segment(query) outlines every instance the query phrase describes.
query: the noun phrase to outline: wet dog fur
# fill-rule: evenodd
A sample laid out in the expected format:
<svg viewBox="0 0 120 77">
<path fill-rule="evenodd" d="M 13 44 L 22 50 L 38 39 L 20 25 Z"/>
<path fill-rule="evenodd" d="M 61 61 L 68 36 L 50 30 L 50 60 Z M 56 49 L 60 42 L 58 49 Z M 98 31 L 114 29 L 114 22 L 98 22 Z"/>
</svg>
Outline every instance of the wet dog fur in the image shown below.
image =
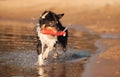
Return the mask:
<svg viewBox="0 0 120 77">
<path fill-rule="evenodd" d="M 46 11 L 44 12 L 43 12 L 39 19 L 39 23 L 38 23 L 36 28 L 37 32 L 37 46 L 38 60 L 39 65 L 44 65 L 44 61 L 47 57 L 48 59 L 49 52 L 53 50 L 56 46 L 56 44 L 60 44 L 64 52 L 66 51 L 67 42 L 68 38 L 68 30 L 64 31 L 66 32 L 66 35 L 64 36 L 56 36 L 48 35 L 41 33 L 41 30 L 46 28 L 50 28 L 56 32 L 61 31 L 62 31 L 66 28 L 65 27 L 64 28 L 59 20 L 65 15 L 63 14 L 57 14 L 51 11 Z"/>
</svg>

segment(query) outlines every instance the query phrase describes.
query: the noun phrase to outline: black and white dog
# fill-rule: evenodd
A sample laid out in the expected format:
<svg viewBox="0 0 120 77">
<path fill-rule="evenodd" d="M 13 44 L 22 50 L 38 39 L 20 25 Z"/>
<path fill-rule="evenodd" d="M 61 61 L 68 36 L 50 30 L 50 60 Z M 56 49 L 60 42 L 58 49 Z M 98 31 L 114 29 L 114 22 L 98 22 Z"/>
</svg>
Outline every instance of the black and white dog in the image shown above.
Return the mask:
<svg viewBox="0 0 120 77">
<path fill-rule="evenodd" d="M 65 15 L 63 14 L 57 14 L 51 11 L 46 11 L 40 16 L 39 23 L 37 25 L 37 40 L 38 38 L 37 42 L 37 46 L 38 60 L 39 65 L 44 65 L 44 61 L 47 57 L 48 59 L 49 52 L 53 50 L 55 47 L 56 43 L 59 43 L 61 45 L 64 52 L 66 51 L 67 42 L 68 38 L 68 30 L 64 30 L 67 28 L 65 26 L 64 28 L 59 20 L 61 18 Z M 41 32 L 44 28 L 45 30 L 45 28 L 49 28 L 51 29 L 55 32 L 61 31 L 65 31 L 66 33 L 66 35 L 64 36 L 56 36 L 44 34 Z"/>
</svg>

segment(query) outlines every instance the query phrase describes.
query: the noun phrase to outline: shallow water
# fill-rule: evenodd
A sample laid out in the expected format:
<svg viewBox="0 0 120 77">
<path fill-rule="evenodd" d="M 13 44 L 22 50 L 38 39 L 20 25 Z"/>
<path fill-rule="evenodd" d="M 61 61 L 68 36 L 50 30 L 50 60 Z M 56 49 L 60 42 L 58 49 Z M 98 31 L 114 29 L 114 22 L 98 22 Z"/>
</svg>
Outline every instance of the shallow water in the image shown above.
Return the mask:
<svg viewBox="0 0 120 77">
<path fill-rule="evenodd" d="M 86 29 L 82 27 L 73 26 L 70 30 L 69 28 L 69 36 L 68 45 L 68 49 L 66 54 L 71 56 L 66 57 L 68 58 L 63 60 L 65 61 L 57 60 L 56 62 L 56 60 L 51 62 L 44 67 L 38 67 L 37 64 L 37 54 L 35 48 L 36 41 L 35 36 L 34 24 L 28 25 L 23 26 L 21 22 L 20 23 L 14 24 L 11 25 L 11 23 L 6 25 L 7 24 L 0 24 L 1 28 L 0 29 L 0 76 L 3 77 L 81 77 L 81 73 L 82 73 L 84 69 L 84 65 L 87 61 L 87 59 L 91 54 L 95 52 L 96 48 L 94 45 L 94 43 L 99 37 Z M 20 24 L 19 25 L 19 26 L 16 25 Z"/>
</svg>

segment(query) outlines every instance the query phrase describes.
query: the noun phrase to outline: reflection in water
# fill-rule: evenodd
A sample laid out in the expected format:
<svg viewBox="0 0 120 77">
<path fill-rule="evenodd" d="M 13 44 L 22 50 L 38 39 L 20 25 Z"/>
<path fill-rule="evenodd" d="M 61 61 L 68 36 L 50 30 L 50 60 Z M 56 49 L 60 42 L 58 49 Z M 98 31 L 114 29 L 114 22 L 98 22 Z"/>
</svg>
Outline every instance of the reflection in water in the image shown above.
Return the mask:
<svg viewBox="0 0 120 77">
<path fill-rule="evenodd" d="M 45 69 L 43 67 L 39 67 L 38 70 L 38 77 L 44 77 L 45 75 Z"/>
<path fill-rule="evenodd" d="M 81 74 L 84 69 L 83 66 L 84 63 L 78 62 L 73 62 L 75 63 L 71 62 L 65 62 L 61 63 L 54 63 L 48 66 L 43 67 L 39 67 L 38 70 L 38 75 L 39 73 L 38 77 L 81 77 Z"/>
<path fill-rule="evenodd" d="M 38 70 L 38 75 L 39 73 L 38 77 L 67 77 L 65 76 L 66 72 L 65 64 L 64 63 L 58 64 L 54 63 L 54 64 L 47 66 L 43 67 L 39 67 Z"/>
<path fill-rule="evenodd" d="M 7 21 L 0 21 L 0 76 L 3 77 L 21 76 L 26 77 L 37 77 L 37 74 L 38 76 L 39 77 L 81 77 L 81 74 L 84 68 L 83 69 L 83 64 L 80 60 L 73 62 L 75 61 L 67 62 L 54 62 L 44 67 L 39 67 L 38 70 L 38 74 L 36 69 L 35 64 L 37 60 L 37 54 L 35 48 L 35 34 L 34 25 L 29 23 L 26 23 L 14 21 L 5 22 Z M 83 50 L 93 52 L 96 48 L 94 45 L 95 40 L 99 37 L 91 34 L 87 32 L 84 32 L 84 30 L 80 31 L 81 30 L 70 29 L 69 32 L 68 49 L 70 48 L 78 50 L 78 51 Z M 71 51 L 73 52 L 78 52 L 76 51 Z M 33 50 L 32 51 L 32 52 L 29 51 Z M 76 57 L 76 55 L 73 56 Z M 72 50 L 68 50 L 70 51 Z M 83 57 L 85 57 L 84 55 Z"/>
</svg>

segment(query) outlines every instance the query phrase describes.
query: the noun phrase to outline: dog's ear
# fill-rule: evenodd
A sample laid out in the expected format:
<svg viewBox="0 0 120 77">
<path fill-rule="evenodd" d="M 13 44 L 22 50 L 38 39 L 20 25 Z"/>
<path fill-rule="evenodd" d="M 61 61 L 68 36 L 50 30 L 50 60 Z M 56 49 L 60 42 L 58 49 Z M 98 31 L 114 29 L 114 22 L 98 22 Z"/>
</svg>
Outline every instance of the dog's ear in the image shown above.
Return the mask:
<svg viewBox="0 0 120 77">
<path fill-rule="evenodd" d="M 46 15 L 50 12 L 45 10 L 42 14 L 41 17 L 41 18 L 45 19 Z"/>
<path fill-rule="evenodd" d="M 57 15 L 60 20 L 64 15 L 64 12 L 63 14 L 59 14 Z"/>
<path fill-rule="evenodd" d="M 42 13 L 44 14 L 49 11 L 46 10 Z"/>
</svg>

